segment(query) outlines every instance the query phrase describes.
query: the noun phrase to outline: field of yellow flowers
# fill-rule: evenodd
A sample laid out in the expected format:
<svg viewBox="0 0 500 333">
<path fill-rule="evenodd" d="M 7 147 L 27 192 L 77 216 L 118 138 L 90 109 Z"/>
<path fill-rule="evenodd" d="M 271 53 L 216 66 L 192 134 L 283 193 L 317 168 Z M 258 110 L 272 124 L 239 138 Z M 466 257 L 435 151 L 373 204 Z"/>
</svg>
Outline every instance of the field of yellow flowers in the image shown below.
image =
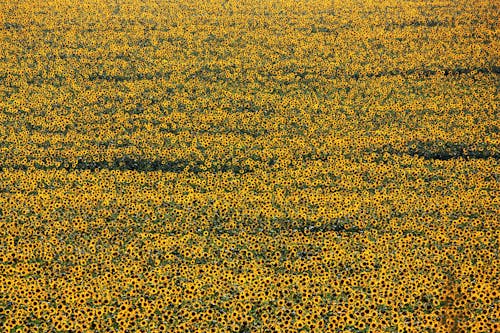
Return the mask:
<svg viewBox="0 0 500 333">
<path fill-rule="evenodd" d="M 491 332 L 500 331 L 500 115 L 499 108 L 500 68 L 499 3 L 489 0 L 367 0 L 79 0 L 0 1 L 0 332 Z"/>
</svg>

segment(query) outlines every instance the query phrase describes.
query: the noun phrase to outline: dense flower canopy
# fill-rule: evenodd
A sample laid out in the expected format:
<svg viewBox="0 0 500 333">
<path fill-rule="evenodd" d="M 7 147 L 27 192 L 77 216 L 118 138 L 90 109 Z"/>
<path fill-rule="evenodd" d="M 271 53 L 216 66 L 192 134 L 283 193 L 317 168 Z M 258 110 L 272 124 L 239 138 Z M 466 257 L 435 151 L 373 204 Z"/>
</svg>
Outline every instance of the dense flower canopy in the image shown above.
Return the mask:
<svg viewBox="0 0 500 333">
<path fill-rule="evenodd" d="M 298 0 L 196 0 L 180 1 L 128 0 L 34 1 L 1 1 L 0 7 L 0 331 L 51 332 L 487 332 L 499 331 L 500 147 L 499 96 L 500 50 L 498 30 L 499 7 L 494 1 Z"/>
</svg>

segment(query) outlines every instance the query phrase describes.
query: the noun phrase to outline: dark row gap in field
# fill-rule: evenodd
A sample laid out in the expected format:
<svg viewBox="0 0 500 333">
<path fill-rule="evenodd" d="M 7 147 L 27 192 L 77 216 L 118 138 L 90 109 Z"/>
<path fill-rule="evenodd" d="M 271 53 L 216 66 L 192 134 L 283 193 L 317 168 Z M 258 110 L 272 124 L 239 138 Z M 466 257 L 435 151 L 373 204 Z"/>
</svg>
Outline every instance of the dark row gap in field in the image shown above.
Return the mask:
<svg viewBox="0 0 500 333">
<path fill-rule="evenodd" d="M 73 164 L 66 160 L 58 159 L 58 165 L 34 162 L 32 167 L 38 170 L 55 170 L 78 171 L 88 170 L 93 171 L 102 169 L 126 171 L 153 172 L 151 171 L 174 172 L 179 173 L 187 170 L 192 173 L 209 172 L 217 173 L 218 172 L 232 172 L 238 174 L 250 173 L 254 171 L 250 167 L 237 163 L 226 162 L 218 163 L 211 167 L 206 167 L 204 162 L 200 160 L 191 160 L 183 159 L 171 161 L 158 159 L 154 160 L 146 159 L 139 157 L 124 156 L 110 161 L 78 159 L 77 163 Z M 326 161 L 327 156 L 309 153 L 296 157 L 301 161 L 308 161 L 317 160 Z M 275 157 L 265 160 L 258 156 L 251 156 L 250 158 L 257 162 L 266 164 L 267 166 L 272 167 L 277 163 L 278 159 Z M 31 168 L 27 165 L 16 165 L 0 164 L 0 172 L 7 168 L 26 171 Z"/>
<path fill-rule="evenodd" d="M 34 168 L 41 170 L 55 170 L 78 171 L 88 170 L 93 171 L 102 169 L 126 171 L 126 170 L 144 172 L 158 171 L 167 172 L 182 172 L 187 170 L 194 173 L 207 172 L 231 172 L 239 174 L 254 172 L 249 167 L 240 165 L 237 163 L 227 163 L 217 164 L 209 168 L 205 167 L 204 161 L 190 161 L 185 159 L 170 161 L 166 161 L 158 159 L 154 160 L 125 156 L 109 161 L 98 161 L 78 159 L 77 163 L 73 164 L 68 161 L 59 161 L 59 165 L 47 165 L 34 162 Z M 366 151 L 366 153 L 376 153 L 381 155 L 387 153 L 393 155 L 407 155 L 423 158 L 427 160 L 448 160 L 461 158 L 466 160 L 475 159 L 500 159 L 500 148 L 495 145 L 484 145 L 479 144 L 472 147 L 464 143 L 459 143 L 440 141 L 431 141 L 427 142 L 417 141 L 412 141 L 407 143 L 403 149 L 389 144 L 373 150 Z M 303 155 L 297 158 L 302 161 L 319 160 L 326 162 L 328 156 L 316 155 L 311 153 Z M 7 168 L 27 171 L 30 168 L 26 165 L 0 165 L 0 172 Z M 269 167 L 273 167 L 277 162 L 277 158 L 272 158 L 268 161 L 256 160 L 266 163 Z"/>
<path fill-rule="evenodd" d="M 412 27 L 430 27 L 445 26 L 443 27 L 455 26 L 454 22 L 448 22 L 444 20 L 427 19 L 425 20 L 415 20 L 400 22 L 393 22 L 385 24 L 385 29 L 390 29 Z M 28 28 L 28 25 L 12 21 L 8 21 L 3 24 L 3 26 L 0 26 L 0 30 L 14 30 L 19 31 Z M 310 30 L 311 33 L 332 33 L 337 31 L 335 30 L 323 25 L 312 24 L 310 28 L 301 28 L 297 30 Z M 167 31 L 171 29 L 168 27 L 162 27 L 155 23 L 147 24 L 144 22 L 137 22 L 148 31 L 154 31 L 158 30 Z M 203 42 L 214 42 L 212 41 L 220 42 L 224 41 L 224 38 L 219 38 L 211 33 Z M 60 28 L 50 29 L 46 28 L 42 30 L 45 33 L 52 33 L 56 31 L 65 31 L 65 27 L 58 27 Z M 167 41 L 171 43 L 180 41 L 185 42 L 185 38 L 180 37 L 176 38 L 168 37 Z M 81 32 L 95 32 L 100 30 L 98 29 L 94 29 L 89 27 L 81 28 Z M 111 30 L 115 32 L 123 32 L 127 30 L 123 26 L 120 28 L 115 28 L 107 29 L 106 31 Z M 148 39 L 143 41 L 144 46 L 152 46 Z M 116 10 L 115 14 L 119 12 L 120 9 Z M 350 27 L 346 25 L 345 27 Z"/>
<path fill-rule="evenodd" d="M 496 75 L 500 74 L 500 66 L 490 66 L 492 67 L 456 68 L 430 69 L 410 69 L 405 71 L 397 69 L 372 73 L 367 73 L 357 72 L 350 74 L 344 73 L 340 70 L 336 73 L 332 75 L 324 76 L 328 79 L 350 78 L 356 80 L 367 78 L 375 78 L 397 76 L 405 76 L 416 75 L 422 77 L 430 77 L 439 74 L 446 76 L 464 75 L 473 73 L 494 74 Z M 145 73 L 117 75 L 112 75 L 105 73 L 93 73 L 87 78 L 91 81 L 105 81 L 118 83 L 120 82 L 142 80 L 150 80 L 163 78 L 168 80 L 173 72 L 157 72 L 153 73 Z M 224 69 L 219 67 L 214 69 L 204 66 L 193 74 L 189 75 L 188 79 L 192 79 L 197 78 L 203 80 L 214 80 L 214 74 L 216 80 L 224 81 L 227 80 L 222 74 Z M 284 69 L 284 73 L 294 73 L 303 80 L 308 75 L 318 75 L 317 72 L 304 70 L 288 70 Z M 48 81 L 43 76 L 30 77 L 27 81 L 28 84 L 40 84 Z M 55 78 L 61 85 L 65 81 L 64 77 L 60 75 Z M 6 79 L 6 75 L 0 75 L 0 79 Z M 175 90 L 171 89 L 170 94 Z"/>
<path fill-rule="evenodd" d="M 427 160 L 448 160 L 462 158 L 467 160 L 474 159 L 500 159 L 500 147 L 493 145 L 484 145 L 479 144 L 474 147 L 464 143 L 459 143 L 436 140 L 427 142 L 417 141 L 411 141 L 407 143 L 405 149 L 399 149 L 389 144 L 373 151 L 379 154 L 389 153 L 390 154 L 401 155 L 406 154 L 412 156 L 421 157 Z"/>
<path fill-rule="evenodd" d="M 320 223 L 303 219 L 294 220 L 286 218 L 272 218 L 271 221 L 265 218 L 261 217 L 257 219 L 245 219 L 241 221 L 242 225 L 247 226 L 251 225 L 252 229 L 251 234 L 264 234 L 272 236 L 279 234 L 293 233 L 312 234 L 320 232 L 361 233 L 367 230 L 354 225 L 348 218 L 341 218 L 324 221 Z M 207 231 L 219 234 L 236 234 L 240 231 L 236 229 L 228 229 L 224 226 L 229 222 L 229 218 L 216 215 L 212 222 L 208 228 L 200 231 L 201 232 Z"/>
<path fill-rule="evenodd" d="M 368 73 L 364 74 L 358 73 L 351 74 L 351 78 L 357 79 L 365 77 L 368 78 L 376 77 L 374 78 L 389 76 L 401 76 L 418 75 L 424 77 L 428 77 L 436 75 L 440 73 L 446 76 L 451 76 L 468 74 L 472 73 L 495 74 L 500 74 L 500 66 L 493 66 L 490 68 L 485 67 L 467 68 L 447 68 L 438 70 L 426 69 L 412 69 L 404 71 L 398 70 L 383 71 L 376 73 Z"/>
<path fill-rule="evenodd" d="M 187 170 L 192 173 L 211 172 L 215 173 L 222 172 L 232 172 L 236 174 L 242 174 L 254 172 L 253 170 L 245 166 L 224 164 L 207 168 L 203 167 L 203 162 L 199 161 L 194 163 L 186 161 L 173 161 L 122 159 L 117 159 L 112 162 L 102 161 L 80 161 L 75 165 L 71 165 L 64 163 L 58 166 L 54 165 L 43 165 L 34 163 L 34 168 L 38 170 L 52 170 L 83 171 L 88 170 L 93 172 L 103 169 L 125 171 L 150 172 L 158 171 L 179 173 Z M 474 159 L 491 159 L 500 160 L 500 153 L 485 151 L 462 151 L 458 150 L 437 152 L 433 151 L 423 151 L 416 149 L 411 149 L 407 151 L 394 150 L 391 146 L 386 146 L 381 149 L 374 150 L 376 153 L 381 154 L 388 153 L 392 155 L 401 155 L 406 154 L 412 156 L 421 157 L 427 160 L 448 160 L 462 158 L 467 160 Z M 0 172 L 6 169 L 10 169 L 27 171 L 31 168 L 26 165 L 0 165 Z M 270 160 L 267 165 L 272 166 L 277 162 Z M 317 159 L 325 162 L 327 160 L 321 159 Z"/>
<path fill-rule="evenodd" d="M 247 173 L 252 171 L 246 167 L 238 165 L 222 164 L 208 169 L 203 167 L 203 161 L 195 161 L 181 160 L 173 161 L 151 160 L 138 158 L 125 157 L 121 158 L 117 158 L 112 161 L 96 161 L 80 160 L 74 165 L 64 160 L 59 166 L 53 165 L 43 165 L 34 163 L 35 169 L 44 170 L 55 170 L 80 171 L 89 170 L 93 172 L 102 169 L 126 171 L 128 170 L 132 171 L 147 172 L 156 171 L 181 173 L 187 169 L 191 172 L 195 173 L 204 172 L 224 172 Z M 29 167 L 25 165 L 19 165 L 9 166 L 5 165 L 0 167 L 0 171 L 9 167 L 13 169 L 28 171 Z"/>
<path fill-rule="evenodd" d="M 447 68 L 439 70 L 425 69 L 413 69 L 402 71 L 397 69 L 388 71 L 383 71 L 375 73 L 360 73 L 346 74 L 339 73 L 329 77 L 329 79 L 338 79 L 344 77 L 357 80 L 364 78 L 375 78 L 397 76 L 405 76 L 416 75 L 422 77 L 429 77 L 434 76 L 440 73 L 446 76 L 464 75 L 473 73 L 494 74 L 500 74 L 500 66 L 493 66 L 489 68 L 485 67 L 467 68 Z M 158 73 L 152 74 L 149 73 L 124 76 L 109 75 L 104 73 L 92 74 L 89 78 L 90 81 L 102 80 L 112 82 L 132 81 L 146 79 L 148 80 L 162 78 L 169 78 L 171 73 Z M 196 78 L 204 80 L 211 80 L 214 79 L 206 74 L 215 73 L 217 80 L 225 81 L 227 79 L 222 76 L 216 76 L 222 74 L 222 69 L 217 70 L 211 69 L 201 69 L 188 76 L 190 80 Z M 295 72 L 296 75 L 304 79 L 309 72 Z"/>
</svg>

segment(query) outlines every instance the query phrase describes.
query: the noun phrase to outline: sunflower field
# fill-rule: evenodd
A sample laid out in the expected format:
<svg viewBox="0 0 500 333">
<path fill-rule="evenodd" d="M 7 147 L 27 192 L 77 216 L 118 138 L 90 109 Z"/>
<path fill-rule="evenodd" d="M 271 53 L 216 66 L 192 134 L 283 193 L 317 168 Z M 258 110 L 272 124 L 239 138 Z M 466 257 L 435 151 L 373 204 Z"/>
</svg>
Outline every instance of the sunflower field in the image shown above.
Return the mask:
<svg viewBox="0 0 500 333">
<path fill-rule="evenodd" d="M 0 332 L 500 332 L 500 24 L 500 3 L 488 0 L 63 0 L 0 0 Z"/>
</svg>

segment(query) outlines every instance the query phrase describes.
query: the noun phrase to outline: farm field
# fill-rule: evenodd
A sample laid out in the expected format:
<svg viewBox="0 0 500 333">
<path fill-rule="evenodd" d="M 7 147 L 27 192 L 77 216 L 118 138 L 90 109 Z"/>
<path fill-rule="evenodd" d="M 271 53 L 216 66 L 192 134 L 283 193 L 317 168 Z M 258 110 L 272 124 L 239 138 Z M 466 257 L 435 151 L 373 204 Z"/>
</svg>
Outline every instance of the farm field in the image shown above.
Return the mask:
<svg viewBox="0 0 500 333">
<path fill-rule="evenodd" d="M 499 105 L 500 71 L 499 4 L 494 1 L 320 0 L 113 0 L 0 1 L 0 332 L 500 332 L 500 120 Z"/>
</svg>

